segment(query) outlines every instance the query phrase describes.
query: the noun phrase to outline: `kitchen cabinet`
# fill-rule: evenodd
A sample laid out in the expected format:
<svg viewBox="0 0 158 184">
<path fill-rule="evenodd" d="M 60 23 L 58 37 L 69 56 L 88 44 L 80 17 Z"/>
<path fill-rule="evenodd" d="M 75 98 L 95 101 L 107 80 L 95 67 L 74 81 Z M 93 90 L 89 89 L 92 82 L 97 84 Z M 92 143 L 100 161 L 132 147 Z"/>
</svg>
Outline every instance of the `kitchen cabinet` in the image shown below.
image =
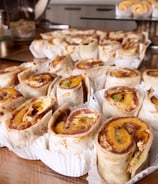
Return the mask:
<svg viewBox="0 0 158 184">
<path fill-rule="evenodd" d="M 91 4 L 93 5 L 83 4 L 84 5 L 76 4 L 50 4 L 47 9 L 46 14 L 46 18 L 51 21 L 54 22 L 63 24 L 67 24 L 74 28 L 89 29 L 93 28 L 96 29 L 101 29 L 109 31 L 122 30 L 128 31 L 129 30 L 134 30 L 136 26 L 135 22 L 131 22 L 127 21 L 126 22 L 116 21 L 115 20 L 111 21 L 90 20 L 86 20 L 80 19 L 80 17 L 93 15 L 94 16 L 108 17 L 115 13 L 115 6 L 113 5 L 97 5 Z"/>
</svg>

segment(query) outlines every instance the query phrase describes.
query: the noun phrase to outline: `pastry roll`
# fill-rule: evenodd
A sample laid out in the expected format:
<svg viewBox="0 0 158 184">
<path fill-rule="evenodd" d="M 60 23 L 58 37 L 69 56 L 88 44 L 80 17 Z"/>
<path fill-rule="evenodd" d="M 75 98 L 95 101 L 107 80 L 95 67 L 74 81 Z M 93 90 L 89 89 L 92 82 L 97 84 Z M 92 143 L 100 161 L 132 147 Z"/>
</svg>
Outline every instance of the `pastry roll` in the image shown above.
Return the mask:
<svg viewBox="0 0 158 184">
<path fill-rule="evenodd" d="M 13 111 L 10 118 L 6 121 L 6 126 L 9 139 L 13 146 L 13 147 L 18 148 L 26 147 L 32 144 L 33 141 L 47 132 L 47 130 L 48 122 L 51 116 L 53 111 L 55 111 L 56 107 L 56 99 L 51 97 L 41 96 L 41 97 L 29 99 L 23 104 Z"/>
<path fill-rule="evenodd" d="M 125 32 L 123 31 L 113 31 L 109 32 L 109 39 L 112 40 L 122 42 L 122 40 L 123 40 L 125 36 Z"/>
<path fill-rule="evenodd" d="M 115 64 L 117 66 L 123 67 L 138 68 L 141 63 L 142 59 L 143 60 L 146 47 L 138 41 L 137 41 L 130 39 L 126 39 L 126 41 L 122 43 L 122 47 L 120 48 L 116 51 Z"/>
<path fill-rule="evenodd" d="M 103 113 L 107 118 L 110 117 L 115 116 L 132 115 L 136 116 L 137 115 L 139 110 L 142 103 L 142 97 L 139 91 L 135 88 L 133 88 L 125 86 L 114 86 L 116 87 L 108 88 L 108 89 L 104 91 L 103 108 Z"/>
<path fill-rule="evenodd" d="M 0 147 L 2 146 L 9 147 L 8 141 L 8 137 L 6 132 L 5 123 L 7 120 L 11 115 L 12 111 L 16 109 L 18 107 L 23 103 L 25 102 L 25 99 L 21 93 L 17 90 L 13 88 L 9 87 L 2 87 L 4 88 L 0 88 Z"/>
<path fill-rule="evenodd" d="M 73 61 L 75 61 L 80 60 L 79 51 L 79 44 L 77 43 L 72 43 L 66 42 L 65 44 L 64 42 L 63 49 L 63 54 L 66 55 L 70 55 Z"/>
<path fill-rule="evenodd" d="M 9 87 L 2 87 L 4 88 L 0 88 L 0 109 L 2 110 L 6 110 L 11 111 L 18 107 L 19 105 L 25 101 L 25 99 L 21 93 L 17 90 L 13 88 Z"/>
<path fill-rule="evenodd" d="M 140 83 L 141 79 L 141 74 L 138 70 L 129 68 L 115 67 L 110 67 L 107 73 L 106 81 L 105 86 L 105 88 L 109 88 L 115 86 L 122 86 L 120 85 L 124 86 L 135 87 Z"/>
<path fill-rule="evenodd" d="M 152 88 L 156 90 L 158 90 L 158 84 L 157 86 L 158 76 L 158 69 L 145 69 L 142 76 L 143 78 L 143 80 L 145 84 L 148 88 Z"/>
<path fill-rule="evenodd" d="M 57 55 L 61 55 L 62 49 L 60 46 L 61 45 L 55 45 L 57 44 L 53 43 L 53 40 L 49 40 L 39 39 L 37 40 L 33 40 L 29 47 L 30 50 L 33 56 L 36 58 L 42 59 L 43 58 L 47 58 L 51 59 L 56 57 Z"/>
<path fill-rule="evenodd" d="M 29 69 L 25 71 L 18 75 L 18 78 L 20 82 L 19 89 L 24 96 L 27 97 L 34 97 L 43 96 L 47 94 L 48 87 L 51 83 L 55 83 L 57 79 L 58 78 L 56 74 L 46 73 L 37 73 Z"/>
<path fill-rule="evenodd" d="M 120 48 L 121 46 L 120 42 L 116 41 L 113 41 L 107 40 L 99 44 L 98 48 L 98 52 L 99 56 L 98 56 L 101 61 L 105 62 L 105 64 L 113 65 L 114 63 L 113 61 L 115 57 L 116 51 L 116 50 Z"/>
<path fill-rule="evenodd" d="M 133 5 L 131 10 L 133 15 L 136 17 L 147 17 L 151 16 L 152 11 L 152 7 L 150 3 L 146 1 L 142 1 Z"/>
<path fill-rule="evenodd" d="M 158 130 L 158 121 L 157 123 L 158 117 L 158 96 L 154 90 L 151 89 L 147 91 L 145 97 L 143 101 L 143 103 L 138 115 L 142 120 L 149 122 L 152 127 L 157 130 Z"/>
<path fill-rule="evenodd" d="M 90 83 L 88 77 L 83 75 L 70 75 L 69 77 L 63 78 L 58 82 L 57 86 L 56 95 L 58 104 L 61 105 L 65 103 L 68 103 L 72 105 L 78 105 L 84 103 L 88 101 L 91 93 L 90 87 Z"/>
<path fill-rule="evenodd" d="M 2 70 L 0 70 L 0 82 L 1 80 L 0 85 L 1 89 L 3 87 L 7 87 L 7 86 L 11 87 L 15 87 L 19 82 L 17 76 L 17 75 L 25 69 L 25 67 L 19 66 L 13 66 L 6 68 Z"/>
<path fill-rule="evenodd" d="M 125 0 L 127 1 L 122 1 L 117 4 L 115 10 L 116 16 L 125 17 L 133 16 L 132 15 L 131 8 L 133 4 L 133 1 L 129 0 Z"/>
<path fill-rule="evenodd" d="M 49 122 L 48 127 L 48 146 L 50 154 L 50 161 L 53 156 L 54 160 L 54 163 L 47 162 L 51 167 L 52 169 L 61 174 L 66 176 L 77 177 L 85 175 L 88 171 L 90 167 L 90 154 L 93 148 L 94 144 L 94 138 L 99 127 L 101 122 L 101 114 L 91 108 L 86 107 L 73 109 L 67 104 L 64 104 L 57 109 L 52 116 Z M 56 167 L 57 164 L 61 167 Z"/>
<path fill-rule="evenodd" d="M 137 172 L 141 171 L 147 162 L 149 153 L 153 139 L 153 133 L 151 127 L 147 123 L 140 119 L 136 117 L 130 116 L 132 117 L 118 117 L 107 120 L 107 122 L 103 123 L 96 137 L 97 161 L 98 166 L 98 170 L 100 174 L 104 179 L 106 181 L 111 184 L 122 184 L 126 182 L 130 179 L 137 174 Z"/>
<path fill-rule="evenodd" d="M 98 39 L 94 37 L 90 36 L 92 37 L 88 37 L 81 42 L 79 48 L 79 52 L 80 60 L 89 59 L 97 59 L 98 57 Z"/>
<path fill-rule="evenodd" d="M 67 56 L 61 55 L 63 56 L 58 56 L 51 61 L 49 67 L 48 72 L 57 74 L 58 75 L 62 75 L 60 76 L 65 75 L 63 76 L 68 75 L 72 73 L 73 65 L 73 61 L 70 55 L 65 55 Z"/>
<path fill-rule="evenodd" d="M 82 153 L 85 149 L 92 149 L 93 147 L 93 142 L 94 136 L 101 123 L 101 114 L 90 108 L 79 108 L 72 110 L 70 108 L 68 104 L 65 104 L 55 111 L 52 117 L 49 122 L 48 128 L 49 140 L 49 149 L 51 150 L 58 151 L 58 152 L 62 151 L 63 153 L 67 151 L 74 154 L 78 154 Z"/>
<path fill-rule="evenodd" d="M 96 91 L 103 88 L 105 84 L 106 74 L 108 68 L 109 67 L 105 66 L 104 62 L 100 61 L 102 60 L 96 59 L 88 59 L 80 61 L 79 61 L 75 63 L 73 73 L 76 74 L 83 74 L 87 75 L 91 82 L 92 88 L 93 86 L 94 91 Z"/>
</svg>

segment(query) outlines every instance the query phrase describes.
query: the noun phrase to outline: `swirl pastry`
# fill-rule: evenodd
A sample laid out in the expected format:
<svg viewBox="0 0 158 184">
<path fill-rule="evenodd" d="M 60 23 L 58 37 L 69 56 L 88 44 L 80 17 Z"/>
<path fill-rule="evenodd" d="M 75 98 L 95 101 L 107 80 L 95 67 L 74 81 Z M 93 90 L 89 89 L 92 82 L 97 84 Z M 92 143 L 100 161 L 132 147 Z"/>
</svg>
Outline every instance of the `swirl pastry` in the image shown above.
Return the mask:
<svg viewBox="0 0 158 184">
<path fill-rule="evenodd" d="M 58 75 L 67 75 L 72 73 L 73 66 L 73 62 L 71 57 L 69 56 L 71 55 L 65 55 L 67 56 L 61 55 L 63 56 L 58 56 L 51 61 L 49 67 L 48 72 L 57 74 Z"/>
<path fill-rule="evenodd" d="M 19 66 L 13 66 L 6 68 L 2 70 L 0 70 L 0 82 L 1 80 L 0 85 L 0 87 L 7 87 L 7 86 L 11 87 L 15 87 L 19 82 L 17 76 L 17 75 L 25 69 L 25 67 Z"/>
<path fill-rule="evenodd" d="M 131 40 L 127 40 L 122 46 L 122 47 L 117 50 L 117 55 L 116 57 L 120 59 L 130 59 L 139 58 L 139 42 L 136 42 Z"/>
<path fill-rule="evenodd" d="M 55 110 L 56 106 L 56 99 L 51 97 L 41 96 L 41 97 L 29 99 L 23 104 L 13 111 L 11 116 L 7 121 L 6 123 L 7 131 L 9 138 L 13 146 L 19 148 L 31 145 L 32 142 L 37 138 L 47 132 L 47 130 L 48 122 L 52 114 L 52 111 Z"/>
<path fill-rule="evenodd" d="M 71 110 L 69 106 L 70 105 L 65 104 L 60 107 L 60 108 L 56 110 L 49 122 L 48 129 L 49 129 L 48 134 L 49 132 L 49 149 L 52 150 L 63 151 L 63 152 L 67 151 L 75 154 L 79 154 L 84 151 L 84 149 L 90 148 L 91 150 L 93 147 L 93 142 L 94 136 L 101 122 L 101 114 L 97 112 L 90 108 L 78 108 L 75 110 Z"/>
<path fill-rule="evenodd" d="M 44 73 L 36 73 L 32 71 L 29 69 L 30 70 L 26 70 L 17 76 L 20 82 L 20 86 L 19 87 L 22 94 L 26 97 L 35 97 L 42 96 L 47 94 L 48 86 L 51 84 L 56 82 L 57 78 L 58 78 L 56 74 Z"/>
<path fill-rule="evenodd" d="M 105 116 L 106 117 L 119 116 L 128 115 L 132 115 L 136 116 L 137 115 L 139 110 L 142 103 L 142 97 L 140 93 L 137 89 L 125 86 L 114 86 L 116 87 L 109 88 L 104 92 L 103 107 L 103 113 Z"/>
<path fill-rule="evenodd" d="M 90 58 L 97 59 L 98 57 L 98 39 L 94 37 L 87 37 L 87 38 L 83 40 L 80 44 L 79 49 L 79 55 L 81 60 L 88 59 L 92 59 Z"/>
<path fill-rule="evenodd" d="M 117 184 L 124 183 L 134 176 L 138 172 L 142 169 L 147 162 L 148 158 L 148 154 L 150 150 L 153 139 L 153 133 L 151 127 L 147 123 L 136 117 L 119 117 L 113 118 L 102 124 L 102 125 L 98 133 L 96 138 L 97 158 L 98 170 L 100 174 L 108 183 L 113 184 Z"/>
<path fill-rule="evenodd" d="M 104 86 L 106 73 L 107 71 L 107 66 L 105 66 L 104 62 L 100 61 L 102 60 L 96 59 L 88 59 L 80 61 L 79 61 L 75 63 L 73 73 L 76 74 L 83 74 L 87 75 L 91 82 L 91 86 L 93 87 L 94 91 L 96 91 L 103 88 Z"/>
<path fill-rule="evenodd" d="M 51 59 L 56 57 L 57 55 L 61 55 L 61 51 L 62 47 L 61 49 L 60 45 L 55 45 L 57 44 L 53 43 L 53 40 L 49 40 L 39 39 L 37 40 L 33 40 L 30 45 L 29 48 L 32 54 L 35 58 L 40 58 L 38 59 L 46 58 L 46 57 Z"/>
<path fill-rule="evenodd" d="M 120 42 L 116 41 L 113 41 L 107 40 L 99 44 L 98 48 L 98 52 L 99 56 L 98 56 L 100 60 L 106 63 L 106 64 L 113 65 L 114 63 L 112 62 L 115 57 L 116 51 L 116 50 L 120 48 L 121 46 Z"/>
<path fill-rule="evenodd" d="M 145 97 L 143 101 L 143 103 L 138 115 L 142 120 L 149 122 L 154 129 L 158 130 L 158 125 L 157 121 L 158 117 L 158 98 L 157 94 L 154 92 L 155 91 L 151 89 L 147 91 Z"/>
<path fill-rule="evenodd" d="M 68 103 L 72 105 L 78 105 L 84 103 L 88 101 L 90 96 L 90 85 L 88 77 L 83 75 L 71 75 L 71 76 L 64 78 L 59 81 L 57 85 L 56 95 L 58 104 L 61 105 L 65 103 Z"/>
<path fill-rule="evenodd" d="M 150 16 L 152 12 L 152 8 L 150 3 L 146 1 L 142 1 L 133 5 L 131 10 L 134 16 L 145 16 L 149 17 Z"/>
<path fill-rule="evenodd" d="M 15 109 L 17 107 L 22 103 L 23 103 L 25 99 L 24 98 L 22 94 L 17 90 L 13 88 L 9 87 L 3 87 L 5 88 L 0 88 L 0 109 L 3 110 L 7 110 L 11 111 Z"/>
<path fill-rule="evenodd" d="M 48 142 L 49 150 L 53 156 L 55 160 L 55 164 L 52 164 L 51 168 L 57 172 L 63 175 L 77 177 L 85 175 L 88 171 L 90 167 L 90 153 L 93 148 L 93 144 L 94 138 L 99 127 L 101 122 L 101 114 L 92 109 L 87 107 L 79 108 L 72 110 L 68 104 L 64 104 L 57 109 L 52 116 L 49 122 L 48 127 Z M 56 164 L 59 164 L 62 167 L 56 167 Z"/>
<path fill-rule="evenodd" d="M 115 67 L 110 67 L 107 73 L 106 81 L 105 86 L 105 88 L 109 88 L 115 86 L 122 86 L 120 85 L 125 86 L 134 87 L 138 84 L 140 83 L 141 78 L 141 74 L 138 70 L 129 68 Z"/>
<path fill-rule="evenodd" d="M 145 71 L 144 69 L 143 75 L 142 73 L 143 80 L 146 86 L 148 86 L 150 88 L 154 88 L 152 89 L 158 90 L 157 82 L 158 78 L 158 69 L 146 69 Z"/>
<path fill-rule="evenodd" d="M 133 1 L 129 0 L 124 0 L 126 1 L 122 1 L 118 3 L 118 8 L 121 10 L 129 10 L 127 9 L 131 8 L 132 4 L 133 6 Z"/>
</svg>

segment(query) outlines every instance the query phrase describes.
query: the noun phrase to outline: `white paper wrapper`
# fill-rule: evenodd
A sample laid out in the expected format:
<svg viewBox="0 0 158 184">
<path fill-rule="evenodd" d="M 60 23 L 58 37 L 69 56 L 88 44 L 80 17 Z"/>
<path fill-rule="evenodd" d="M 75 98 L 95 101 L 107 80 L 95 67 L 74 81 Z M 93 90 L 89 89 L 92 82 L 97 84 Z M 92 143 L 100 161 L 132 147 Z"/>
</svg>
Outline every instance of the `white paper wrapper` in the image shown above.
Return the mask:
<svg viewBox="0 0 158 184">
<path fill-rule="evenodd" d="M 10 144 L 8 148 L 9 148 L 9 150 L 13 152 L 20 157 L 25 159 L 32 160 L 39 160 L 39 158 L 37 152 L 37 148 L 40 147 L 41 144 L 44 145 L 46 144 L 46 138 L 44 134 L 43 136 L 41 136 L 32 142 L 32 144 L 26 147 L 19 148 L 15 148 Z M 40 150 L 39 151 L 40 153 Z"/>
<path fill-rule="evenodd" d="M 5 147 L 10 148 L 11 146 L 11 144 L 8 138 L 5 125 L 6 124 L 2 123 L 0 125 L 0 147 Z"/>
<path fill-rule="evenodd" d="M 127 182 L 125 183 L 128 184 L 133 184 L 140 180 L 151 173 L 158 169 L 158 148 L 157 144 L 158 140 L 158 133 L 156 130 L 154 133 L 154 139 L 149 155 L 149 166 L 145 169 L 140 172 L 136 175 L 130 180 Z M 108 184 L 107 182 L 103 180 L 103 179 L 98 172 L 96 160 L 96 149 L 95 147 L 91 155 L 90 171 L 89 169 L 87 180 L 88 180 L 88 184 Z"/>
<path fill-rule="evenodd" d="M 84 150 L 82 154 L 78 155 L 75 155 L 69 152 L 62 153 L 62 152 L 49 151 L 46 147 L 44 148 L 43 146 L 43 149 L 39 148 L 40 149 L 36 149 L 38 158 L 50 168 L 56 172 L 63 175 L 68 176 L 75 177 L 79 177 L 86 174 L 87 173 L 89 169 L 90 155 L 90 150 Z"/>
<path fill-rule="evenodd" d="M 136 69 L 139 68 L 140 65 L 142 61 L 141 60 L 137 58 L 125 59 L 118 59 L 118 58 L 114 60 L 115 65 L 121 67 L 127 67 Z"/>
</svg>

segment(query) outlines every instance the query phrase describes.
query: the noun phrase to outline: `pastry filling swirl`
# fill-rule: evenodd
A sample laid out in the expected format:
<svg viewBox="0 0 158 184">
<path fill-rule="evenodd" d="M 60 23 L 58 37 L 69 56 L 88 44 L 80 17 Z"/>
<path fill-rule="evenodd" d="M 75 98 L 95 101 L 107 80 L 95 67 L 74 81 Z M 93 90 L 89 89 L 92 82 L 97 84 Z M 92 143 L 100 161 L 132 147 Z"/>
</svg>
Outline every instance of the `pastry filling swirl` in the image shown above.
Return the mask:
<svg viewBox="0 0 158 184">
<path fill-rule="evenodd" d="M 111 71 L 110 75 L 114 77 L 121 77 L 119 78 L 128 77 L 136 77 L 138 75 L 134 70 L 128 69 L 127 68 L 125 69 Z"/>
<path fill-rule="evenodd" d="M 13 88 L 5 87 L 3 88 L 1 88 L 0 91 L 0 104 L 4 104 L 12 101 L 20 97 L 22 97 L 22 94 L 20 92 Z"/>
<path fill-rule="evenodd" d="M 24 106 L 23 106 L 15 111 L 14 112 L 11 119 L 9 123 L 9 128 L 13 129 L 22 130 L 30 127 L 37 123 L 45 114 L 53 108 L 52 99 L 50 98 L 45 97 L 45 98 L 34 99 L 29 103 Z"/>
<path fill-rule="evenodd" d="M 56 120 L 55 125 L 54 123 L 53 127 L 52 127 L 57 134 L 66 134 L 71 135 L 83 133 L 89 130 L 96 122 L 98 117 L 98 113 L 92 111 L 88 109 L 82 109 L 74 112 L 70 114 L 70 110 L 66 109 L 68 110 L 66 110 L 62 112 L 61 113 Z"/>
<path fill-rule="evenodd" d="M 108 100 L 112 105 L 116 105 L 118 108 L 123 110 L 127 112 L 131 112 L 136 109 L 136 108 L 138 105 L 139 101 L 137 91 L 135 89 L 126 87 L 121 88 L 121 87 L 119 88 L 115 87 L 110 89 L 106 91 L 105 90 L 104 97 L 108 99 Z"/>
<path fill-rule="evenodd" d="M 43 86 L 47 84 L 55 79 L 56 75 L 52 75 L 48 73 L 40 73 L 42 74 L 37 74 L 29 76 L 28 79 L 25 80 L 25 83 L 30 86 L 36 88 Z"/>
<path fill-rule="evenodd" d="M 77 64 L 76 65 L 77 68 L 82 69 L 90 69 L 96 67 L 105 65 L 103 64 L 104 63 L 98 60 L 92 59 L 87 59 L 89 60 L 82 61 Z"/>
<path fill-rule="evenodd" d="M 103 127 L 99 133 L 98 141 L 102 147 L 114 153 L 122 154 L 128 152 L 132 146 L 133 148 L 134 144 L 136 147 L 135 149 L 141 151 L 139 152 L 143 151 L 144 147 L 144 146 L 147 142 L 150 136 L 149 133 L 149 128 L 147 124 L 141 120 L 136 117 L 121 117 L 119 118 L 115 118 L 110 121 Z"/>
</svg>

